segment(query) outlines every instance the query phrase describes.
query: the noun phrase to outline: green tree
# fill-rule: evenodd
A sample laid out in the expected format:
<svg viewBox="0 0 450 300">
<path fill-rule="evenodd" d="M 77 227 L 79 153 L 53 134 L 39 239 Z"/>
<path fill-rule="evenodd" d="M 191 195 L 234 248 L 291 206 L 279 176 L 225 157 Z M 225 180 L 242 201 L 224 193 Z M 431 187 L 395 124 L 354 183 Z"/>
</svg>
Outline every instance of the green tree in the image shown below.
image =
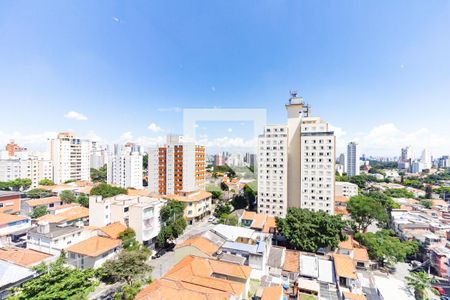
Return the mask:
<svg viewBox="0 0 450 300">
<path fill-rule="evenodd" d="M 100 184 L 92 188 L 90 192 L 90 195 L 99 195 L 103 197 L 103 198 L 107 198 L 115 196 L 121 194 L 127 194 L 127 190 L 126 189 L 114 186 L 104 183 L 100 183 Z"/>
<path fill-rule="evenodd" d="M 77 198 L 73 191 L 69 190 L 64 190 L 60 192 L 60 196 L 59 194 L 61 200 L 66 203 L 72 203 L 77 202 Z"/>
<path fill-rule="evenodd" d="M 49 190 L 38 188 L 34 189 L 33 189 L 26 192 L 26 196 L 29 198 L 44 198 L 53 196 L 53 193 Z"/>
<path fill-rule="evenodd" d="M 89 208 L 89 200 L 88 196 L 87 196 L 84 194 L 80 194 L 77 199 L 77 203 L 78 203 L 83 206 L 87 208 Z"/>
<path fill-rule="evenodd" d="M 396 209 L 400 208 L 400 205 L 394 201 L 391 197 L 382 192 L 376 191 L 372 191 L 366 194 L 366 195 L 371 198 L 377 201 L 388 211 L 393 210 L 391 209 Z"/>
<path fill-rule="evenodd" d="M 36 206 L 38 207 L 34 207 L 30 215 L 31 218 L 34 219 L 38 218 L 45 215 L 49 213 L 49 212 L 46 206 Z"/>
<path fill-rule="evenodd" d="M 95 277 L 95 271 L 92 269 L 77 269 L 66 267 L 58 259 L 58 261 L 49 265 L 42 264 L 34 268 L 35 270 L 42 274 L 26 282 L 20 287 L 12 289 L 12 293 L 8 298 L 9 300 L 46 299 L 87 299 L 88 294 L 93 291 L 98 284 L 98 281 Z"/>
<path fill-rule="evenodd" d="M 54 182 L 51 180 L 47 178 L 44 178 L 39 181 L 39 185 L 47 186 L 51 186 L 54 185 Z"/>
<path fill-rule="evenodd" d="M 146 152 L 143 157 L 143 169 L 146 170 L 148 169 L 148 155 Z"/>
<path fill-rule="evenodd" d="M 229 191 L 229 189 L 228 185 L 224 182 L 222 181 L 220 185 L 222 191 Z"/>
<path fill-rule="evenodd" d="M 390 197 L 397 198 L 414 198 L 414 194 L 406 189 L 402 188 L 403 189 L 387 189 L 385 190 L 385 194 Z"/>
<path fill-rule="evenodd" d="M 415 298 L 419 300 L 426 299 L 427 299 L 426 292 L 427 290 L 431 290 L 432 288 L 432 284 L 436 282 L 432 277 L 425 272 L 411 272 L 405 279 L 409 287 L 413 289 L 415 294 Z"/>
<path fill-rule="evenodd" d="M 322 211 L 316 212 L 305 209 L 293 208 L 289 208 L 285 218 L 276 218 L 277 231 L 285 238 L 291 247 L 304 251 L 315 252 L 320 248 L 336 248 L 340 241 L 346 240 L 346 236 L 344 233 L 344 229 L 349 225 L 338 215 L 334 216 Z"/>
<path fill-rule="evenodd" d="M 228 225 L 234 226 L 238 225 L 238 220 L 236 216 L 232 214 L 222 214 L 219 218 L 218 223 Z"/>
<path fill-rule="evenodd" d="M 99 182 L 106 183 L 107 177 L 107 166 L 105 163 L 105 165 L 99 168 L 100 169 L 91 168 L 90 171 L 90 176 L 92 181 L 95 182 Z"/>
<path fill-rule="evenodd" d="M 168 242 L 174 240 L 182 234 L 187 225 L 186 221 L 183 216 L 184 214 L 184 204 L 178 201 L 170 200 L 160 211 L 160 216 L 161 222 L 163 226 L 159 233 L 157 238 L 157 242 L 159 247 L 163 247 L 167 246 Z"/>
<path fill-rule="evenodd" d="M 243 209 L 247 208 L 248 206 L 248 202 L 247 198 L 243 195 L 235 195 L 232 200 L 231 203 L 234 209 L 234 210 Z"/>
<path fill-rule="evenodd" d="M 222 203 L 218 203 L 213 214 L 215 218 L 220 218 L 220 216 L 225 214 L 226 215 L 231 213 L 232 211 L 232 206 L 227 202 L 220 202 Z"/>
<path fill-rule="evenodd" d="M 220 191 L 216 191 L 217 190 L 213 191 L 210 191 L 210 192 L 212 195 L 213 199 L 219 199 L 222 194 L 222 192 Z"/>
<path fill-rule="evenodd" d="M 102 267 L 103 279 L 110 282 L 124 282 L 129 285 L 141 280 L 146 280 L 149 276 L 152 269 L 147 263 L 149 256 L 149 252 L 141 251 L 123 251 L 119 253 L 116 259 L 109 260 L 104 263 Z"/>
<path fill-rule="evenodd" d="M 11 181 L 9 181 L 9 186 L 15 191 L 26 190 L 30 187 L 32 183 L 31 179 L 25 178 L 26 179 L 18 178 Z"/>
<path fill-rule="evenodd" d="M 432 199 L 433 189 L 431 185 L 429 184 L 428 184 L 425 189 L 426 194 L 425 197 L 427 199 Z"/>
<path fill-rule="evenodd" d="M 419 249 L 419 244 L 415 241 L 400 241 L 392 230 L 383 229 L 375 233 L 356 233 L 354 238 L 367 248 L 370 258 L 377 261 L 382 266 L 389 266 L 395 264 L 396 262 L 403 261 L 409 256 L 411 256 L 417 253 Z"/>
<path fill-rule="evenodd" d="M 137 250 L 140 248 L 140 244 L 139 243 L 136 239 L 136 235 L 134 230 L 130 228 L 127 228 L 127 229 L 119 234 L 119 237 L 122 241 L 123 248 L 127 250 Z"/>
<path fill-rule="evenodd" d="M 376 200 L 370 197 L 363 195 L 353 196 L 347 203 L 347 208 L 352 218 L 358 225 L 358 230 L 366 232 L 368 226 L 377 221 L 382 224 L 385 224 L 388 220 L 388 215 L 384 207 Z"/>
<path fill-rule="evenodd" d="M 421 200 L 420 203 L 423 206 L 428 209 L 431 209 L 433 204 L 433 202 L 432 201 L 428 199 L 423 199 L 425 200 Z"/>
<path fill-rule="evenodd" d="M 250 184 L 246 184 L 243 189 L 244 193 L 244 197 L 246 198 L 248 205 L 250 209 L 255 209 L 256 205 L 256 197 L 257 193 L 256 186 L 254 186 Z"/>
</svg>

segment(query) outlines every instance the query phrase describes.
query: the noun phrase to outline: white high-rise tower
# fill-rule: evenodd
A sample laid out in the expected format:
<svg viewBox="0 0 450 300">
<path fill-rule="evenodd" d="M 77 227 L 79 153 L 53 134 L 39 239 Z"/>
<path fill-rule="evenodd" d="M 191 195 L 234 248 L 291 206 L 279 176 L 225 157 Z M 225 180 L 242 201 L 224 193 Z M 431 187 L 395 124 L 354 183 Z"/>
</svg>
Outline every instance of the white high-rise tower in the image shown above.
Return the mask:
<svg viewBox="0 0 450 300">
<path fill-rule="evenodd" d="M 353 142 L 350 142 L 347 146 L 347 175 L 351 177 L 356 176 L 360 174 L 360 169 L 359 156 L 358 147 L 357 143 Z"/>
</svg>

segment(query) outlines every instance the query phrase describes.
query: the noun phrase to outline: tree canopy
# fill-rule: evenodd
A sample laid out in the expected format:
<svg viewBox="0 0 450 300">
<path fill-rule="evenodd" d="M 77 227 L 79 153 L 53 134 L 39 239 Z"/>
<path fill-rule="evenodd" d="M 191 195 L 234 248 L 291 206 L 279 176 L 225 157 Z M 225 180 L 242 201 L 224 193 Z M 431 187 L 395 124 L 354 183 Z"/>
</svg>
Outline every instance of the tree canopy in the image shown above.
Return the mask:
<svg viewBox="0 0 450 300">
<path fill-rule="evenodd" d="M 59 195 L 61 200 L 66 203 L 72 203 L 76 202 L 77 198 L 77 197 L 73 191 L 69 190 L 62 190 Z"/>
<path fill-rule="evenodd" d="M 143 280 L 147 279 L 150 275 L 152 269 L 147 263 L 150 253 L 145 251 L 121 251 L 118 256 L 114 259 L 109 260 L 104 263 L 101 269 L 103 276 L 104 280 L 115 282 L 125 282 L 130 285 L 139 280 Z"/>
<path fill-rule="evenodd" d="M 385 192 L 386 195 L 395 198 L 414 198 L 414 194 L 406 189 L 404 188 L 400 188 L 402 189 L 386 189 Z"/>
<path fill-rule="evenodd" d="M 377 261 L 382 265 L 392 265 L 399 261 L 404 261 L 409 256 L 416 254 L 420 248 L 416 241 L 400 241 L 392 230 L 383 229 L 375 233 L 356 233 L 354 238 L 367 248 L 370 258 Z"/>
<path fill-rule="evenodd" d="M 47 186 L 51 186 L 54 185 L 54 182 L 51 180 L 47 178 L 44 178 L 39 181 L 39 185 Z"/>
<path fill-rule="evenodd" d="M 127 190 L 123 188 L 110 185 L 105 183 L 102 183 L 92 188 L 90 192 L 90 195 L 100 195 L 104 198 L 112 197 L 121 194 L 127 194 Z"/>
<path fill-rule="evenodd" d="M 42 264 L 34 268 L 36 269 L 41 275 L 24 283 L 21 287 L 15 288 L 12 290 L 12 294 L 8 297 L 9 300 L 46 299 L 87 299 L 87 295 L 98 285 L 98 281 L 95 276 L 95 271 L 92 269 L 78 269 L 64 266 L 62 261 L 59 258 L 56 262 L 49 265 Z"/>
<path fill-rule="evenodd" d="M 347 203 L 347 208 L 352 218 L 357 224 L 359 231 L 366 231 L 367 227 L 376 221 L 385 224 L 388 220 L 388 215 L 385 209 L 380 202 L 373 198 L 365 195 L 359 195 L 351 198 Z"/>
<path fill-rule="evenodd" d="M 33 208 L 32 212 L 30 213 L 30 217 L 33 219 L 35 219 L 45 215 L 49 213 L 47 207 L 42 205 L 43 206 L 38 206 Z"/>
<path fill-rule="evenodd" d="M 410 275 L 406 276 L 405 279 L 409 287 L 413 289 L 415 293 L 416 299 L 425 299 L 426 291 L 432 289 L 432 284 L 436 282 L 432 277 L 425 272 L 411 272 Z"/>
<path fill-rule="evenodd" d="M 248 199 L 244 196 L 246 195 L 235 195 L 232 200 L 231 203 L 234 209 L 234 210 L 243 209 L 247 208 L 249 204 Z"/>
<path fill-rule="evenodd" d="M 91 168 L 90 171 L 90 176 L 92 181 L 95 182 L 99 182 L 106 183 L 107 177 L 107 166 L 105 163 L 105 165 L 99 168 L 100 169 Z"/>
<path fill-rule="evenodd" d="M 54 194 L 49 190 L 48 190 L 40 188 L 35 188 L 37 189 L 33 189 L 26 192 L 26 196 L 29 198 L 41 198 L 50 197 Z"/>
<path fill-rule="evenodd" d="M 184 218 L 184 205 L 182 202 L 171 200 L 160 211 L 160 217 L 162 225 L 163 225 L 157 237 L 157 244 L 161 247 L 165 247 L 169 242 L 174 240 L 182 234 L 187 225 L 186 221 Z"/>
<path fill-rule="evenodd" d="M 284 237 L 285 237 L 290 246 L 296 249 L 304 251 L 315 252 L 320 248 L 336 248 L 340 241 L 347 239 L 344 230 L 348 224 L 339 216 L 328 215 L 328 214 L 322 211 L 316 212 L 305 209 L 293 208 L 289 208 L 285 218 L 276 217 L 277 231 Z"/>
<path fill-rule="evenodd" d="M 215 218 L 220 218 L 220 216 L 226 214 L 230 214 L 232 211 L 232 206 L 227 202 L 222 202 L 217 204 L 215 210 L 213 214 Z"/>
<path fill-rule="evenodd" d="M 16 179 L 4 182 L 0 182 L 0 190 L 6 190 L 23 191 L 29 189 L 32 184 L 32 183 L 31 179 L 25 178 L 18 178 Z"/>
</svg>

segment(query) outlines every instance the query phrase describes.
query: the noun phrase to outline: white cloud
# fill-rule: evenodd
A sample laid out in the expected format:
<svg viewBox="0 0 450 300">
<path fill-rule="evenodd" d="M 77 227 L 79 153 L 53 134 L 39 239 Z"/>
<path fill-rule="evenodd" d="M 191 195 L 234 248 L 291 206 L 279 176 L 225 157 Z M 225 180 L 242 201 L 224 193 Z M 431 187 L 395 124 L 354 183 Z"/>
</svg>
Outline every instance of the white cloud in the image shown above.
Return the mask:
<svg viewBox="0 0 450 300">
<path fill-rule="evenodd" d="M 231 150 L 234 148 L 256 148 L 256 139 L 252 139 L 246 140 L 239 137 L 233 138 L 225 136 L 226 137 L 220 137 L 212 139 L 208 139 L 207 135 L 200 135 L 198 140 L 197 138 L 197 143 L 203 145 L 207 148 L 216 148 L 227 149 Z"/>
<path fill-rule="evenodd" d="M 88 119 L 87 116 L 86 116 L 81 113 L 74 111 L 70 111 L 64 115 L 65 118 L 80 121 L 84 121 Z"/>
<path fill-rule="evenodd" d="M 131 132 L 130 131 L 122 133 L 119 139 L 120 141 L 124 142 L 128 142 L 132 140 L 133 140 L 133 136 Z"/>
<path fill-rule="evenodd" d="M 104 139 L 98 135 L 93 131 L 89 131 L 85 136 L 84 134 L 84 138 L 89 140 L 92 141 L 100 142 L 100 143 L 104 142 Z"/>
<path fill-rule="evenodd" d="M 154 123 L 153 122 L 148 126 L 148 130 L 149 130 L 153 132 L 158 132 L 162 130 L 161 127 L 160 127 Z"/>
<path fill-rule="evenodd" d="M 228 128 L 227 131 L 231 133 L 233 130 L 232 128 Z"/>
<path fill-rule="evenodd" d="M 112 17 L 112 19 L 116 22 L 120 22 L 120 19 L 117 17 Z"/>
<path fill-rule="evenodd" d="M 427 128 L 421 128 L 407 132 L 399 128 L 393 123 L 386 123 L 373 127 L 369 132 L 358 132 L 352 135 L 343 135 L 339 137 L 337 135 L 337 143 L 338 151 L 345 152 L 347 143 L 351 141 L 357 142 L 360 146 L 361 152 L 370 155 L 379 155 L 398 156 L 401 148 L 409 145 L 413 147 L 416 151 L 420 151 L 425 148 L 429 149 L 434 155 L 441 155 L 449 152 L 450 146 L 450 136 L 431 131 Z"/>
<path fill-rule="evenodd" d="M 216 90 L 215 86 L 211 86 L 211 91 L 213 92 L 217 91 Z"/>
<path fill-rule="evenodd" d="M 0 130 L 0 144 L 2 147 L 6 144 L 12 139 L 17 143 L 22 146 L 27 148 L 32 151 L 46 151 L 49 146 L 49 139 L 56 138 L 57 132 L 50 131 L 38 133 L 25 134 L 17 131 L 10 133 L 1 132 Z"/>
<path fill-rule="evenodd" d="M 334 133 L 336 137 L 336 138 L 340 138 L 346 135 L 347 133 L 340 127 L 336 127 L 330 124 L 329 126 L 329 130 L 334 132 Z"/>
</svg>

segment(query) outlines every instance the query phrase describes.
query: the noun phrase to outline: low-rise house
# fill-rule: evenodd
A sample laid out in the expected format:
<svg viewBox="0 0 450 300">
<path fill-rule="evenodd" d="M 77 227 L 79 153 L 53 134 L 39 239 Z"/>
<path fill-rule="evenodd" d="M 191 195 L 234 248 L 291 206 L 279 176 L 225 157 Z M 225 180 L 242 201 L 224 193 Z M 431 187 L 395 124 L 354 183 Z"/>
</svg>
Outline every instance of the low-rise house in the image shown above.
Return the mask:
<svg viewBox="0 0 450 300">
<path fill-rule="evenodd" d="M 115 222 L 118 222 L 126 226 L 131 228 L 135 231 L 137 240 L 145 245 L 153 247 L 155 244 L 157 236 L 161 228 L 160 220 L 159 216 L 161 208 L 166 204 L 166 200 L 142 196 L 119 195 L 104 199 L 100 196 L 93 196 L 89 197 L 89 226 L 103 227 Z"/>
<path fill-rule="evenodd" d="M 13 215 L 4 213 L 0 213 L 0 246 L 7 246 L 13 244 L 20 243 L 22 238 L 26 235 L 26 233 L 31 227 L 31 222 L 30 218 L 25 216 L 19 215 Z"/>
<path fill-rule="evenodd" d="M 98 236 L 94 236 L 71 246 L 66 249 L 68 258 L 67 261 L 70 264 L 78 268 L 96 268 L 102 265 L 106 260 L 114 258 L 118 253 L 120 251 L 122 242 L 118 239 L 114 239 Z"/>
<path fill-rule="evenodd" d="M 181 261 L 184 257 L 192 255 L 200 257 L 209 258 L 213 258 L 219 249 L 219 246 L 205 238 L 201 236 L 194 236 L 181 243 L 177 244 L 174 250 L 175 263 Z"/>
<path fill-rule="evenodd" d="M 450 257 L 450 249 L 449 249 L 445 247 L 436 247 L 430 250 L 430 264 L 436 272 L 440 277 L 448 278 L 449 268 L 448 264 Z"/>
<path fill-rule="evenodd" d="M 18 265 L 4 260 L 0 260 L 0 299 L 5 299 L 10 293 L 10 289 L 19 286 L 24 283 L 32 279 L 36 276 L 36 272 L 29 268 Z"/>
<path fill-rule="evenodd" d="M 187 256 L 173 267 L 160 279 L 152 283 L 137 294 L 134 300 L 168 299 L 247 299 L 249 288 L 251 268 L 247 266 L 243 266 L 211 259 L 204 258 L 193 256 Z"/>
<path fill-rule="evenodd" d="M 366 269 L 369 267 L 370 260 L 368 254 L 367 249 L 362 246 L 356 241 L 353 238 L 353 236 L 349 235 L 346 241 L 341 241 L 338 246 L 337 253 L 350 256 L 354 261 L 357 268 L 361 268 Z"/>
<path fill-rule="evenodd" d="M 0 213 L 16 214 L 21 212 L 21 193 L 19 192 L 7 191 L 0 191 Z"/>
<path fill-rule="evenodd" d="M 297 279 L 300 273 L 300 253 L 299 251 L 291 250 L 286 250 L 285 253 L 285 259 L 282 268 L 282 272 L 283 276 L 287 278 L 291 282 L 295 282 Z"/>
<path fill-rule="evenodd" d="M 42 262 L 47 262 L 53 260 L 54 257 L 48 254 L 29 249 L 20 248 L 16 247 L 8 247 L 6 248 L 0 248 L 0 260 L 9 261 L 7 262 L 13 263 L 25 267 L 32 267 L 41 263 Z"/>
<path fill-rule="evenodd" d="M 333 257 L 336 276 L 339 288 L 342 293 L 347 291 L 361 294 L 361 286 L 357 274 L 354 262 L 350 256 L 346 255 L 338 254 L 334 254 Z"/>
<path fill-rule="evenodd" d="M 91 228 L 83 227 L 81 223 L 74 225 L 68 225 L 65 223 L 57 223 L 39 222 L 36 227 L 29 230 L 27 238 L 27 248 L 53 255 L 59 255 L 62 249 L 65 249 L 70 246 L 84 240 L 97 235 L 97 231 Z"/>
<path fill-rule="evenodd" d="M 35 208 L 39 206 L 44 206 L 48 209 L 63 205 L 64 203 L 58 196 L 55 196 L 51 197 L 42 198 L 34 199 L 30 199 L 22 201 L 22 213 L 26 215 L 29 215 L 33 210 Z"/>
<path fill-rule="evenodd" d="M 173 194 L 164 196 L 163 198 L 169 200 L 175 200 L 181 202 L 185 204 L 184 217 L 188 224 L 192 224 L 201 220 L 205 217 L 210 215 L 212 211 L 212 194 L 206 191 L 200 190 L 189 192 L 180 192 L 177 194 Z"/>
<path fill-rule="evenodd" d="M 69 225 L 78 222 L 87 222 L 89 215 L 89 209 L 82 206 L 78 204 L 73 203 L 71 204 L 66 204 L 62 205 L 49 209 L 49 213 L 36 219 L 37 222 L 44 221 L 50 223 L 65 223 Z"/>
<path fill-rule="evenodd" d="M 127 227 L 121 223 L 119 222 L 115 222 L 103 227 L 99 228 L 98 235 L 101 236 L 110 238 L 114 239 L 118 239 L 119 238 L 121 233 L 127 230 Z"/>
<path fill-rule="evenodd" d="M 244 211 L 240 219 L 240 223 L 241 225 L 261 232 L 274 234 L 276 231 L 276 226 L 275 217 L 260 213 L 249 211 Z"/>
<path fill-rule="evenodd" d="M 349 292 L 344 292 L 343 295 L 343 300 L 367 300 L 366 296 L 361 294 L 357 294 Z"/>
<path fill-rule="evenodd" d="M 56 195 L 59 195 L 61 192 L 66 190 L 71 191 L 77 196 L 84 194 L 88 195 L 93 187 L 94 187 L 94 183 L 86 181 L 82 181 L 80 180 L 74 182 L 59 184 L 48 186 L 39 186 L 38 188 L 49 190 Z"/>
<path fill-rule="evenodd" d="M 284 298 L 283 287 L 280 285 L 274 285 L 276 286 L 272 286 L 264 288 L 262 295 L 260 299 L 263 300 L 282 300 L 286 298 Z"/>
</svg>

